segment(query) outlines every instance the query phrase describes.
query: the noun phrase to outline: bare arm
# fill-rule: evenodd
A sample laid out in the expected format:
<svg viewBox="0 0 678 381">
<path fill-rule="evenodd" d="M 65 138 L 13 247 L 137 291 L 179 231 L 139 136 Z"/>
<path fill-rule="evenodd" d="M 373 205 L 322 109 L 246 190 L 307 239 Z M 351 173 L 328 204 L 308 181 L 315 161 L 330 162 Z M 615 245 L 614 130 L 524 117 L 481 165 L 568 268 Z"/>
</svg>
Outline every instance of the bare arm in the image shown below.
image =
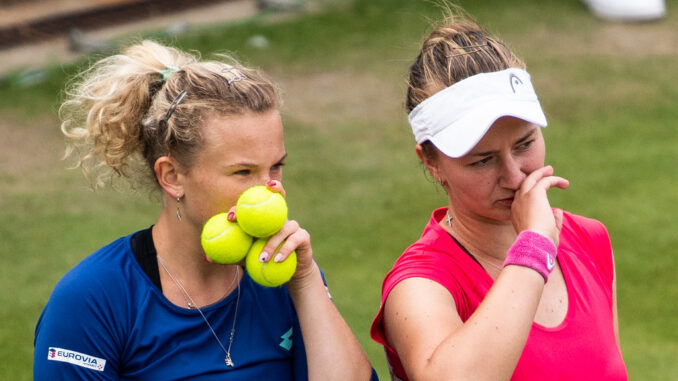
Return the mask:
<svg viewBox="0 0 678 381">
<path fill-rule="evenodd" d="M 313 257 L 310 235 L 294 221 L 286 221 L 281 231 L 270 238 L 263 250 L 268 253 L 274 253 L 279 244 L 284 242 L 275 258 L 270 255 L 265 260 L 284 261 L 292 251 L 296 251 L 298 260 L 297 270 L 287 286 L 293 301 L 302 332 L 307 359 L 309 380 L 369 380 L 372 369 L 367 356 L 356 338 L 332 302 L 324 285 L 320 271 Z M 284 194 L 284 190 L 278 181 L 270 189 Z"/>
<path fill-rule="evenodd" d="M 350 329 L 330 299 L 323 283 L 319 270 L 316 265 L 314 270 L 304 279 L 294 280 L 287 285 L 292 297 L 299 319 L 307 355 L 309 380 L 370 380 L 371 366 L 365 353 Z"/>
<path fill-rule="evenodd" d="M 515 266 L 504 269 L 485 299 L 467 322 L 463 324 L 457 312 L 453 298 L 444 287 L 432 281 L 420 278 L 412 278 L 399 283 L 390 293 L 385 306 L 385 323 L 388 340 L 398 353 L 410 378 L 418 380 L 440 380 L 444 379 L 467 380 L 494 380 L 509 379 L 517 363 L 529 333 L 544 285 L 543 278 L 533 270 Z"/>
</svg>

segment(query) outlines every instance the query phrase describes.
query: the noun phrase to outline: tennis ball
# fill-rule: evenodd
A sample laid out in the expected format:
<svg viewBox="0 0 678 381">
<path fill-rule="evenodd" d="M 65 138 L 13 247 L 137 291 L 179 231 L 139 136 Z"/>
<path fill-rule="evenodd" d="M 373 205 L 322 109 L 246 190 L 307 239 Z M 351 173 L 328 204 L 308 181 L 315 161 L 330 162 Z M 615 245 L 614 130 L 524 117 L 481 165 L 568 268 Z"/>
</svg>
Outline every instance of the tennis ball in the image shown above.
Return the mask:
<svg viewBox="0 0 678 381">
<path fill-rule="evenodd" d="M 259 256 L 268 239 L 256 239 L 252 245 L 246 257 L 246 269 L 250 277 L 258 284 L 268 287 L 277 287 L 289 281 L 295 273 L 297 265 L 297 255 L 294 251 L 282 262 L 276 262 L 272 259 L 267 262 L 259 262 Z"/>
<path fill-rule="evenodd" d="M 243 230 L 248 234 L 254 237 L 268 237 L 278 232 L 283 226 L 287 219 L 288 209 L 284 198 L 280 193 L 272 192 L 266 186 L 260 185 L 248 189 L 240 195 L 236 204 L 236 212 L 238 223 Z"/>
<path fill-rule="evenodd" d="M 253 242 L 253 238 L 247 234 L 234 222 L 228 221 L 227 217 L 227 213 L 218 213 L 210 218 L 203 227 L 201 235 L 201 244 L 205 253 L 212 261 L 222 264 L 232 264 L 240 262 L 245 257 Z"/>
</svg>

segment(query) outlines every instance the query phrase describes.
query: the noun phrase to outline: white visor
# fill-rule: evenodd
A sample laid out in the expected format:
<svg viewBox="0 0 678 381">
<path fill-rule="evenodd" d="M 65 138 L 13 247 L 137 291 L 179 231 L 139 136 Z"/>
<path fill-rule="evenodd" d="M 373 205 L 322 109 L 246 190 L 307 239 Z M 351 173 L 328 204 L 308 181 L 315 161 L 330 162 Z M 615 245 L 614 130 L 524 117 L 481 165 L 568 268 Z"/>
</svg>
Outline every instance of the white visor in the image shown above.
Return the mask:
<svg viewBox="0 0 678 381">
<path fill-rule="evenodd" d="M 408 118 L 417 143 L 421 143 L 429 140 L 446 155 L 453 158 L 464 156 L 478 143 L 496 120 L 505 116 L 515 117 L 543 127 L 547 126 L 546 119 L 530 80 L 530 75 L 523 69 L 511 68 L 502 71 L 477 74 L 456 83 L 436 93 L 419 104 L 411 111 Z"/>
</svg>

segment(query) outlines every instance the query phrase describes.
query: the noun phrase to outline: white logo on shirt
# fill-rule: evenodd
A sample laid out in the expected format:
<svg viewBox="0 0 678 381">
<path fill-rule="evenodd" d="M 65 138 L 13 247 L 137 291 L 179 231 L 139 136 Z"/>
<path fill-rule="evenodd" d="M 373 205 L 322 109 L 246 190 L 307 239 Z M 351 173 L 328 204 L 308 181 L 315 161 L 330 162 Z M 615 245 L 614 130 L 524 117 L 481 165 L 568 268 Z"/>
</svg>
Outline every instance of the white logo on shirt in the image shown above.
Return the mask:
<svg viewBox="0 0 678 381">
<path fill-rule="evenodd" d="M 106 364 L 106 360 L 85 354 L 65 349 L 54 347 L 49 347 L 47 360 L 70 363 L 79 366 L 98 371 L 103 371 Z"/>
<path fill-rule="evenodd" d="M 547 267 L 549 271 L 553 269 L 555 265 L 555 260 L 552 256 L 547 253 Z"/>
</svg>

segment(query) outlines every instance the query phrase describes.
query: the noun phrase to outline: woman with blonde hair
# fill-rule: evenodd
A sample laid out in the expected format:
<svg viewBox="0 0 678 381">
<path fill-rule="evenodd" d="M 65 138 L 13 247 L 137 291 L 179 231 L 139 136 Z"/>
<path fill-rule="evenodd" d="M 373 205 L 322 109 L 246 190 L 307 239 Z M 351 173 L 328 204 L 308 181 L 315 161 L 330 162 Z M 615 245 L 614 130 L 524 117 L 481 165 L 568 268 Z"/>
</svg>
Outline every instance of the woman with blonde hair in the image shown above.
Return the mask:
<svg viewBox="0 0 678 381">
<path fill-rule="evenodd" d="M 97 62 L 74 82 L 62 107 L 62 130 L 72 142 L 70 153 L 80 153 L 80 166 L 97 185 L 111 176 L 152 183 L 161 195 L 162 207 L 154 225 L 114 241 L 83 260 L 58 282 L 37 324 L 35 339 L 34 374 L 36 380 L 84 379 L 111 380 L 215 380 L 305 380 L 366 380 L 375 375 L 362 348 L 332 303 L 313 255 L 309 234 L 294 221 L 286 221 L 281 231 L 270 237 L 259 258 L 263 261 L 283 261 L 294 249 L 298 256 L 298 269 L 285 287 L 269 288 L 255 284 L 240 265 L 221 265 L 207 261 L 200 242 L 201 229 L 209 216 L 229 210 L 229 220 L 238 219 L 233 207 L 239 195 L 252 185 L 266 185 L 273 191 L 283 193 L 282 170 L 286 155 L 276 86 L 259 71 L 233 63 L 200 60 L 179 50 L 146 40 L 120 53 Z"/>
<path fill-rule="evenodd" d="M 614 267 L 610 242 L 605 227 L 598 221 L 551 208 L 546 192 L 551 188 L 568 188 L 568 180 L 554 175 L 554 168 L 545 165 L 545 145 L 542 130 L 547 122 L 523 62 L 502 43 L 466 17 L 451 16 L 430 34 L 410 70 L 406 106 L 415 138 L 417 155 L 448 196 L 448 205 L 434 211 L 421 237 L 402 254 L 384 280 L 381 307 L 371 329 L 372 337 L 384 346 L 394 380 L 625 380 L 627 375 L 619 347 Z"/>
</svg>

